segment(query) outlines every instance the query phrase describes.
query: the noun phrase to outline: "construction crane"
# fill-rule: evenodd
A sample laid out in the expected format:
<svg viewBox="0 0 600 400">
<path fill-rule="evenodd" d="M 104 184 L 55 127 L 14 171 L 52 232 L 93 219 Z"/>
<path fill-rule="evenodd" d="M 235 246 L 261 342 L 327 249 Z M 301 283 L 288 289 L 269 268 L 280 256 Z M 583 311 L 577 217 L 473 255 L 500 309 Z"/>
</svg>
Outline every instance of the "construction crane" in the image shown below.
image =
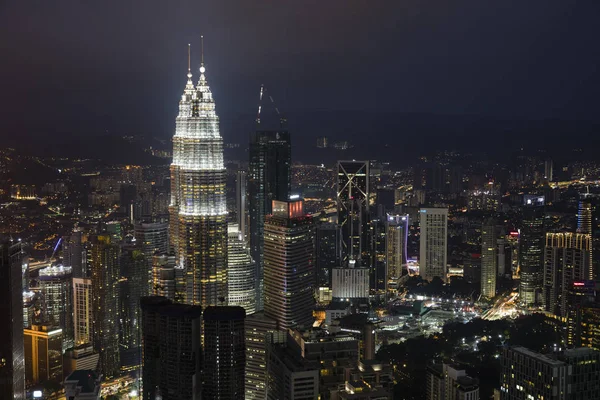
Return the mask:
<svg viewBox="0 0 600 400">
<path fill-rule="evenodd" d="M 262 103 L 263 95 L 265 94 L 266 90 L 263 83 L 260 89 L 258 110 L 256 120 L 257 125 L 261 125 L 261 119 Z M 273 97 L 269 94 L 269 98 L 272 105 L 276 112 L 279 117 L 280 126 L 282 129 L 287 121 L 287 120 L 280 112 L 274 101 Z"/>
</svg>

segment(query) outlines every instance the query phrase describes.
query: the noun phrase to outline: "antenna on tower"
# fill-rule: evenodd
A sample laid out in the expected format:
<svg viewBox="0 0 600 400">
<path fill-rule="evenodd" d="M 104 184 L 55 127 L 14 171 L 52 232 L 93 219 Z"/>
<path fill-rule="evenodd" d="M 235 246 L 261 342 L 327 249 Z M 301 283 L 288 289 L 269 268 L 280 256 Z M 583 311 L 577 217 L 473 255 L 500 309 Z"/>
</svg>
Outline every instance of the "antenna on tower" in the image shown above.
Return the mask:
<svg viewBox="0 0 600 400">
<path fill-rule="evenodd" d="M 203 35 L 201 35 L 201 66 L 204 66 L 204 48 Z"/>
<path fill-rule="evenodd" d="M 192 44 L 188 43 L 188 73 L 192 72 L 191 71 L 191 45 Z"/>
<path fill-rule="evenodd" d="M 259 103 L 257 116 L 256 121 L 257 125 L 260 125 L 261 121 L 260 120 L 260 115 L 262 108 L 262 101 L 263 95 L 266 90 L 263 83 L 261 86 L 259 97 Z M 276 112 L 279 117 L 280 123 L 280 128 L 284 128 L 284 124 L 288 121 L 287 120 L 280 112 L 274 101 L 273 97 L 269 94 L 269 98 Z"/>
</svg>

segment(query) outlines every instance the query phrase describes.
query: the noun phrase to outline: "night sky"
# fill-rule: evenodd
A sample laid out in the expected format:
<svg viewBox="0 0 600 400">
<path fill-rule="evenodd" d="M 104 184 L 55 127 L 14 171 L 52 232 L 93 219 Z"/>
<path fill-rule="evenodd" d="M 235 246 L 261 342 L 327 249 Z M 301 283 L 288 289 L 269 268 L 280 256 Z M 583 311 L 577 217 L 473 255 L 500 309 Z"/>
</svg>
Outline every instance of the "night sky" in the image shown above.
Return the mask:
<svg viewBox="0 0 600 400">
<path fill-rule="evenodd" d="M 77 135 L 107 132 L 116 134 L 139 133 L 169 138 L 173 134 L 177 103 L 185 83 L 187 43 L 192 43 L 192 63 L 196 82 L 200 56 L 200 34 L 204 34 L 207 76 L 217 103 L 217 110 L 226 128 L 223 133 L 226 141 L 244 141 L 248 132 L 238 132 L 230 122 L 255 114 L 260 83 L 264 83 L 284 112 L 341 111 L 380 111 L 404 113 L 462 114 L 543 119 L 600 120 L 600 22 L 600 0 L 373 0 L 369 1 L 313 0 L 278 1 L 120 0 L 87 1 L 7 0 L 0 2 L 0 36 L 2 88 L 0 98 L 0 135 Z"/>
</svg>

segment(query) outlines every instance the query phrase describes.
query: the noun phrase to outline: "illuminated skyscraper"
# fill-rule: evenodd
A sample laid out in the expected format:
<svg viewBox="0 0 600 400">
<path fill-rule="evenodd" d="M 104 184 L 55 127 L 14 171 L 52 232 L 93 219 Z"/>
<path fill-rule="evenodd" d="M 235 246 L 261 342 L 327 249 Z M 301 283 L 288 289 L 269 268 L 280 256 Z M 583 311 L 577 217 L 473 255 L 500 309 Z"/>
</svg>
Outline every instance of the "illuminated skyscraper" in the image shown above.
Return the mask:
<svg viewBox="0 0 600 400">
<path fill-rule="evenodd" d="M 63 237 L 62 245 L 63 257 L 63 265 L 66 267 L 71 267 L 73 278 L 84 278 L 86 271 L 84 271 L 83 249 L 82 244 L 83 235 L 81 231 L 74 231 L 68 236 Z"/>
<path fill-rule="evenodd" d="M 593 276 L 590 256 L 592 247 L 592 239 L 590 234 L 572 233 L 547 233 L 545 242 L 543 279 L 544 287 L 544 302 L 546 310 L 558 316 L 566 317 L 567 311 L 568 290 L 572 287 L 573 282 L 578 281 L 583 282 L 592 280 Z"/>
<path fill-rule="evenodd" d="M 577 226 L 577 231 L 580 233 L 585 233 L 592 234 L 592 213 L 593 209 L 591 201 L 587 199 L 579 200 Z"/>
<path fill-rule="evenodd" d="M 276 320 L 281 330 L 298 325 L 313 325 L 312 311 L 314 304 L 313 294 L 314 280 L 314 264 L 313 229 L 312 218 L 304 213 L 303 206 L 303 200 L 292 200 L 288 201 L 273 201 L 273 214 L 267 217 L 265 225 L 265 315 Z"/>
<path fill-rule="evenodd" d="M 264 233 L 265 217 L 272 213 L 272 200 L 287 201 L 291 188 L 291 149 L 290 134 L 286 131 L 256 131 L 251 135 L 249 149 L 249 169 L 247 180 L 249 206 L 251 255 L 256 263 L 256 276 L 257 310 L 262 310 L 264 306 Z"/>
<path fill-rule="evenodd" d="M 256 310 L 256 296 L 254 279 L 255 277 L 255 264 L 250 255 L 249 249 L 246 243 L 243 239 L 243 233 L 239 230 L 236 224 L 229 225 L 228 242 L 228 297 L 230 306 L 240 306 L 244 308 L 247 314 L 253 314 Z"/>
<path fill-rule="evenodd" d="M 447 277 L 447 232 L 448 212 L 448 208 L 421 208 L 420 213 L 420 252 L 419 261 L 420 275 L 425 279 L 430 280 L 437 276 L 445 282 Z"/>
<path fill-rule="evenodd" d="M 166 254 L 169 250 L 169 244 L 168 233 L 169 225 L 165 222 L 142 222 L 134 225 L 134 236 L 138 245 L 140 246 L 146 257 L 148 265 L 148 272 L 150 272 L 152 265 L 152 259 L 155 254 Z M 142 294 L 147 295 L 148 293 Z"/>
<path fill-rule="evenodd" d="M 74 346 L 73 318 L 73 308 L 72 267 L 57 266 L 44 268 L 39 271 L 39 284 L 44 299 L 47 319 L 51 326 L 62 328 L 62 335 L 63 351 Z"/>
<path fill-rule="evenodd" d="M 544 239 L 544 197 L 538 196 L 525 196 L 522 212 L 522 223 L 519 241 L 519 250 L 521 278 L 519 290 L 520 299 L 520 303 L 525 306 L 530 306 L 536 304 L 542 291 L 543 263 Z"/>
<path fill-rule="evenodd" d="M 364 256 L 368 255 L 369 203 L 370 199 L 369 182 L 369 161 L 338 161 L 337 168 L 337 206 L 338 222 L 342 231 L 342 256 L 345 261 L 350 259 L 361 260 Z M 368 257 L 364 258 L 363 266 L 370 261 Z"/>
<path fill-rule="evenodd" d="M 315 256 L 316 263 L 315 274 L 317 287 L 322 287 L 331 289 L 332 285 L 332 272 L 333 268 L 339 267 L 341 260 L 341 231 L 337 224 L 324 222 L 316 225 L 315 244 L 316 253 Z"/>
<path fill-rule="evenodd" d="M 92 291 L 92 332 L 94 349 L 100 354 L 99 367 L 101 373 L 107 377 L 114 377 L 118 375 L 120 366 L 119 339 L 119 286 L 120 270 L 119 266 L 120 256 L 120 249 L 119 245 L 111 242 L 111 237 L 107 235 L 102 235 L 93 238 L 92 245 L 91 275 Z"/>
<path fill-rule="evenodd" d="M 202 62 L 198 84 L 193 86 L 191 71 L 188 67 L 188 78 L 179 107 L 173 144 L 173 160 L 171 167 L 170 238 L 176 257 L 176 263 L 186 271 L 186 303 L 204 307 L 220 304 L 219 298 L 227 298 L 227 214 L 225 193 L 226 175 L 223 158 L 223 146 L 219 128 L 219 119 L 215 111 L 215 103 L 206 79 L 204 63 Z"/>
<path fill-rule="evenodd" d="M 92 284 L 90 279 L 74 278 L 73 281 L 73 297 L 74 311 L 73 315 L 74 327 L 74 337 L 76 346 L 92 343 Z"/>
<path fill-rule="evenodd" d="M 396 290 L 398 287 L 398 281 L 404 274 L 403 267 L 406 263 L 407 253 L 406 255 L 407 244 L 409 215 L 387 215 L 386 228 L 386 264 L 387 276 L 386 281 L 388 290 Z"/>
<path fill-rule="evenodd" d="M 36 325 L 24 330 L 24 336 L 26 367 L 26 381 L 28 386 L 51 381 L 60 386 L 63 382 L 63 343 L 62 330 L 57 327 L 41 326 Z"/>
<path fill-rule="evenodd" d="M 481 295 L 489 299 L 493 298 L 496 294 L 497 262 L 498 262 L 497 253 L 497 246 L 496 223 L 494 219 L 489 219 L 483 223 L 481 237 Z"/>
<path fill-rule="evenodd" d="M 24 337 L 23 328 L 22 265 L 22 254 L 21 243 L 13 244 L 9 242 L 0 244 L 0 314 L 3 318 L 0 323 L 0 398 L 4 399 L 25 400 L 25 393 Z"/>
</svg>

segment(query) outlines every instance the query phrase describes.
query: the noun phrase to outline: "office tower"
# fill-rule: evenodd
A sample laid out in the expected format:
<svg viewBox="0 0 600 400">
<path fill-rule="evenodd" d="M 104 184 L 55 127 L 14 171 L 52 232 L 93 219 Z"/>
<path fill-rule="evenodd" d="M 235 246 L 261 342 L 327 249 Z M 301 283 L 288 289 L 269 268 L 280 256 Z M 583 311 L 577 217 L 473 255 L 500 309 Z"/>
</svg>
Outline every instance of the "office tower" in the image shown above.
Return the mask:
<svg viewBox="0 0 600 400">
<path fill-rule="evenodd" d="M 332 271 L 332 294 L 333 300 L 358 302 L 363 301 L 367 301 L 369 297 L 369 292 L 370 272 L 369 268 L 363 267 L 357 264 L 354 260 L 350 260 L 348 266 L 343 268 L 334 268 Z"/>
<path fill-rule="evenodd" d="M 317 399 L 320 391 L 319 382 L 319 372 L 320 366 L 318 362 L 306 360 L 301 355 L 292 337 L 286 333 L 282 334 L 273 333 L 267 334 L 266 341 L 267 372 L 266 399 L 269 400 Z"/>
<path fill-rule="evenodd" d="M 64 385 L 66 398 L 70 400 L 101 400 L 101 388 L 102 376 L 97 374 L 94 370 L 90 369 L 86 370 L 74 370 L 65 380 Z"/>
<path fill-rule="evenodd" d="M 46 319 L 49 325 L 55 327 L 60 327 L 62 330 L 63 351 L 74 346 L 73 300 L 73 286 L 72 267 L 57 266 L 44 268 L 39 271 L 39 285 L 44 299 L 46 312 Z"/>
<path fill-rule="evenodd" d="M 112 242 L 111 236 L 106 235 L 100 235 L 92 238 L 91 258 L 92 310 L 92 341 L 95 350 L 100 354 L 99 371 L 107 378 L 118 376 L 120 365 L 119 342 L 119 308 L 120 248 L 118 244 Z"/>
<path fill-rule="evenodd" d="M 543 267 L 544 227 L 544 197 L 538 196 L 525 196 L 522 211 L 522 221 L 519 240 L 520 274 L 521 278 L 519 290 L 520 302 L 522 306 L 531 306 L 537 304 L 542 291 Z"/>
<path fill-rule="evenodd" d="M 266 218 L 264 229 L 264 263 L 265 315 L 276 320 L 281 330 L 297 325 L 311 325 L 313 321 L 312 314 L 314 303 L 313 297 L 314 275 L 313 264 L 314 254 L 313 231 L 312 217 L 304 213 L 302 200 L 279 201 L 273 200 L 273 213 Z"/>
<path fill-rule="evenodd" d="M 263 312 L 259 312 L 247 316 L 245 322 L 246 359 L 245 378 L 245 398 L 248 400 L 264 400 L 266 396 L 266 366 L 267 362 L 266 357 L 266 351 L 265 334 L 277 331 L 277 322 L 274 320 L 265 316 Z"/>
<path fill-rule="evenodd" d="M 316 328 L 311 328 L 305 329 L 294 329 L 289 331 L 290 335 L 293 339 L 302 358 L 308 361 L 316 362 L 320 364 L 320 376 L 319 387 L 321 399 L 328 399 L 332 398 L 331 394 L 337 392 L 341 386 L 343 386 L 346 380 L 345 371 L 354 368 L 359 360 L 359 341 L 347 332 L 330 333 L 324 329 Z"/>
<path fill-rule="evenodd" d="M 198 306 L 175 303 L 164 297 L 153 296 L 141 298 L 142 324 L 142 359 L 143 400 L 154 400 L 158 398 L 165 400 L 172 400 L 185 399 L 196 400 L 200 399 L 201 385 L 201 323 L 202 309 Z"/>
<path fill-rule="evenodd" d="M 247 180 L 250 226 L 250 237 L 251 255 L 256 263 L 257 270 L 255 279 L 257 298 L 257 310 L 264 310 L 264 229 L 266 216 L 272 213 L 272 200 L 278 200 L 283 201 L 287 200 L 291 190 L 291 144 L 289 131 L 258 131 L 251 134 L 249 146 L 249 169 Z"/>
<path fill-rule="evenodd" d="M 338 161 L 337 166 L 337 210 L 338 220 L 342 233 L 342 255 L 344 262 L 350 259 L 361 260 L 365 255 L 364 263 L 369 263 L 368 253 L 369 207 L 370 197 L 369 174 L 369 161 Z"/>
<path fill-rule="evenodd" d="M 366 266 L 370 266 L 370 289 L 375 293 L 384 295 L 387 287 L 386 280 L 387 276 L 386 253 L 386 244 L 387 240 L 386 229 L 387 225 L 386 216 L 373 218 L 369 221 L 368 241 L 368 254 L 370 258 L 362 260 L 362 264 Z"/>
<path fill-rule="evenodd" d="M 425 400 L 445 400 L 445 381 L 444 377 L 443 364 L 431 364 L 427 366 L 426 375 L 426 385 Z"/>
<path fill-rule="evenodd" d="M 250 255 L 250 250 L 243 238 L 243 234 L 235 224 L 230 224 L 228 228 L 228 278 L 228 304 L 232 306 L 240 306 L 244 308 L 247 314 L 253 314 L 256 310 L 256 296 L 254 279 L 256 269 L 255 264 Z"/>
<path fill-rule="evenodd" d="M 447 268 L 447 232 L 448 208 L 423 208 L 419 210 L 420 218 L 420 251 L 419 262 L 420 274 L 425 280 L 430 280 L 437 276 L 446 282 Z"/>
<path fill-rule="evenodd" d="M 146 296 L 149 292 L 149 272 L 147 259 L 142 247 L 133 242 L 122 245 L 121 249 L 120 268 L 121 278 L 119 283 L 120 289 L 120 297 L 119 301 L 120 305 L 120 350 L 121 366 L 122 370 L 127 370 L 139 368 L 140 363 L 140 325 L 141 313 L 139 304 L 141 297 Z"/>
<path fill-rule="evenodd" d="M 3 361 L 0 365 L 0 398 L 6 399 L 25 400 L 25 377 L 24 352 L 22 278 L 22 249 L 20 241 L 15 244 L 10 242 L 0 243 L 0 313 L 3 319 L 0 324 L 0 357 Z"/>
<path fill-rule="evenodd" d="M 496 221 L 490 218 L 483 223 L 481 235 L 481 295 L 489 299 L 495 297 L 496 293 L 497 261 L 497 246 Z"/>
<path fill-rule="evenodd" d="M 408 215 L 394 215 L 388 214 L 386 221 L 386 241 L 385 260 L 387 272 L 387 291 L 397 291 L 399 279 L 405 274 L 404 269 L 407 257 L 408 225 L 409 219 Z"/>
<path fill-rule="evenodd" d="M 84 344 L 92 343 L 93 338 L 92 333 L 92 284 L 91 279 L 75 278 L 73 280 L 73 314 L 74 336 L 75 345 L 78 346 Z"/>
<path fill-rule="evenodd" d="M 136 242 L 141 248 L 146 258 L 148 266 L 148 275 L 149 275 L 152 267 L 152 259 L 155 254 L 167 254 L 169 250 L 169 237 L 168 239 L 169 224 L 165 222 L 141 222 L 134 225 L 134 235 Z M 143 294 L 147 295 L 148 293 Z"/>
<path fill-rule="evenodd" d="M 249 226 L 248 203 L 247 195 L 248 191 L 247 184 L 247 172 L 243 170 L 238 170 L 236 176 L 236 211 L 237 225 L 239 230 L 243 235 L 242 239 L 245 243 L 249 237 Z"/>
<path fill-rule="evenodd" d="M 502 277 L 506 276 L 508 270 L 510 270 L 510 265 L 507 264 L 507 261 L 511 259 L 506 257 L 508 252 L 509 252 L 509 248 L 506 242 L 506 236 L 501 228 L 496 239 L 497 247 L 497 276 Z"/>
<path fill-rule="evenodd" d="M 227 224 L 226 220 L 227 214 L 225 193 L 226 175 L 223 159 L 223 146 L 219 128 L 219 119 L 215 111 L 215 103 L 205 77 L 205 68 L 202 62 L 198 84 L 194 87 L 190 70 L 188 68 L 188 80 L 179 107 L 173 144 L 173 161 L 171 165 L 171 200 L 169 208 L 170 218 L 170 242 L 175 252 L 177 265 L 186 272 L 186 303 L 205 307 L 219 304 L 219 298 L 227 298 Z"/>
<path fill-rule="evenodd" d="M 588 199 L 583 199 L 578 202 L 577 227 L 577 232 L 582 233 L 592 234 L 592 223 L 593 217 L 592 215 L 593 211 L 592 202 Z"/>
<path fill-rule="evenodd" d="M 346 369 L 346 377 L 344 387 L 338 391 L 338 396 L 339 400 L 369 399 L 393 399 L 394 373 L 391 365 L 374 360 L 359 360 L 355 367 L 350 369 Z"/>
<path fill-rule="evenodd" d="M 97 368 L 99 358 L 99 354 L 94 352 L 93 347 L 90 342 L 75 347 L 67 351 L 65 354 L 64 362 L 65 366 L 64 370 L 67 376 L 69 373 L 77 370 L 86 369 L 96 370 Z"/>
<path fill-rule="evenodd" d="M 573 281 L 568 289 L 566 293 L 566 335 L 565 342 L 568 347 L 590 347 L 600 349 L 600 288 L 598 283 L 594 281 Z"/>
<path fill-rule="evenodd" d="M 544 273 L 543 277 L 544 287 L 544 301 L 545 309 L 555 315 L 565 317 L 566 311 L 567 292 L 574 281 L 585 281 L 593 279 L 592 268 L 590 257 L 592 245 L 591 235 L 576 233 L 546 233 L 544 256 Z"/>
<path fill-rule="evenodd" d="M 541 399 L 561 400 L 574 399 L 595 399 L 600 398 L 600 353 L 596 350 L 584 348 L 569 349 L 560 354 L 545 355 L 537 353 L 523 347 L 517 346 L 503 349 L 500 400 Z"/>
<path fill-rule="evenodd" d="M 184 270 L 176 265 L 175 254 L 158 254 L 153 257 L 153 265 L 150 286 L 149 290 L 152 296 L 161 296 L 166 297 L 173 301 L 180 302 L 183 300 L 185 293 L 185 274 Z"/>
<path fill-rule="evenodd" d="M 341 261 L 341 231 L 337 224 L 323 222 L 316 225 L 315 234 L 315 256 L 316 266 L 315 271 L 317 287 L 331 288 L 332 282 L 332 269 L 339 266 Z"/>
<path fill-rule="evenodd" d="M 85 277 L 86 273 L 84 270 L 83 253 L 84 249 L 82 244 L 83 234 L 81 231 L 74 231 L 68 236 L 63 237 L 62 243 L 63 261 L 63 265 L 66 267 L 71 267 L 73 278 L 81 278 Z"/>
<path fill-rule="evenodd" d="M 246 359 L 245 348 L 245 331 L 244 322 L 246 315 L 245 310 L 238 306 L 220 306 L 206 308 L 203 313 L 204 333 L 203 366 L 203 378 L 202 397 L 212 399 L 232 400 L 244 398 L 245 392 L 245 379 L 244 375 Z"/>
<path fill-rule="evenodd" d="M 56 384 L 61 385 L 63 381 L 63 338 L 61 328 L 45 326 L 34 325 L 24 331 L 24 342 L 26 381 L 27 387 L 50 381 Z"/>
</svg>

